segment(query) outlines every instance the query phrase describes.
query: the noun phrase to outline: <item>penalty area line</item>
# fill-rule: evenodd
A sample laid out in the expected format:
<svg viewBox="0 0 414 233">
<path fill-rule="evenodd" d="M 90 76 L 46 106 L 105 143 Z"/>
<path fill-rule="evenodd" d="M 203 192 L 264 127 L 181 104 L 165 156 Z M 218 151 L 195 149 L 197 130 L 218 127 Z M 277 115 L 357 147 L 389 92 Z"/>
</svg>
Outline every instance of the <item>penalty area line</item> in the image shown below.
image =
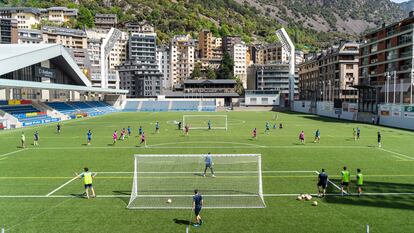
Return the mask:
<svg viewBox="0 0 414 233">
<path fill-rule="evenodd" d="M 46 197 L 49 197 L 50 196 L 61 189 L 65 186 L 72 182 L 79 177 L 77 176 L 74 177 L 70 180 L 65 183 L 54 190 L 47 194 L 46 193 Z"/>
<path fill-rule="evenodd" d="M 24 148 L 16 151 L 14 151 L 0 155 L 0 157 L 4 157 L 14 154 L 18 153 L 22 151 L 28 150 L 30 148 Z"/>
<path fill-rule="evenodd" d="M 82 198 L 85 196 L 79 195 L 52 195 L 48 196 L 42 195 L 0 195 L 0 199 L 4 198 Z M 361 196 L 414 196 L 414 192 L 394 193 L 386 192 L 388 193 L 363 193 Z M 263 194 L 264 197 L 295 197 L 304 193 L 275 193 L 273 194 Z M 138 198 L 141 197 L 143 198 L 148 197 L 153 197 L 155 196 L 160 197 L 188 197 L 190 198 L 194 195 L 143 195 L 139 196 L 138 194 Z M 118 194 L 120 195 L 107 195 L 97 195 L 96 198 L 129 198 L 131 195 Z M 231 197 L 232 195 L 207 195 L 207 196 L 218 197 Z M 326 196 L 336 196 L 340 197 L 344 195 L 341 194 L 327 193 Z M 260 196 L 258 195 L 234 195 L 232 196 L 239 197 L 245 197 Z M 350 196 L 359 196 L 357 193 L 351 193 L 343 197 Z M 317 194 L 313 192 L 312 196 L 317 196 Z"/>
<path fill-rule="evenodd" d="M 336 188 L 341 191 L 343 190 L 337 185 L 335 183 L 328 179 L 328 182 L 334 186 Z M 314 172 L 319 175 L 320 173 L 317 171 Z M 344 190 L 343 192 L 348 195 L 348 193 Z"/>
<path fill-rule="evenodd" d="M 414 158 L 400 153 L 385 149 L 381 148 L 377 148 L 385 152 L 387 152 L 398 156 L 400 157 L 396 157 L 403 160 L 408 160 L 406 159 L 413 160 L 414 162 Z M 401 158 L 402 157 L 404 158 Z"/>
</svg>

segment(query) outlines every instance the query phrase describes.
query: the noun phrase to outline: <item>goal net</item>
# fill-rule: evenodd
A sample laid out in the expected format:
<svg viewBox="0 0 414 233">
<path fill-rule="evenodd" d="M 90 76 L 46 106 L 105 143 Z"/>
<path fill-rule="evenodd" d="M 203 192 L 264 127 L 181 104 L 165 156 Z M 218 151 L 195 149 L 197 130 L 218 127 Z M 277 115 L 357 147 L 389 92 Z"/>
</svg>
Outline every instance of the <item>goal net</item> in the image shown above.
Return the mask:
<svg viewBox="0 0 414 233">
<path fill-rule="evenodd" d="M 190 129 L 208 129 L 209 123 L 211 129 L 220 129 L 227 130 L 227 115 L 184 115 L 183 118 L 183 126 L 188 125 Z"/>
<path fill-rule="evenodd" d="M 205 164 L 206 155 L 198 154 L 185 154 L 181 155 L 135 155 L 134 168 L 134 176 L 130 200 L 127 208 L 132 209 L 190 209 L 192 205 L 192 199 L 195 189 L 199 190 L 204 199 L 204 208 L 264 208 L 265 206 L 262 189 L 261 156 L 254 154 L 233 154 L 211 155 L 215 177 L 212 176 L 210 169 L 207 169 L 206 176 L 203 176 Z"/>
</svg>

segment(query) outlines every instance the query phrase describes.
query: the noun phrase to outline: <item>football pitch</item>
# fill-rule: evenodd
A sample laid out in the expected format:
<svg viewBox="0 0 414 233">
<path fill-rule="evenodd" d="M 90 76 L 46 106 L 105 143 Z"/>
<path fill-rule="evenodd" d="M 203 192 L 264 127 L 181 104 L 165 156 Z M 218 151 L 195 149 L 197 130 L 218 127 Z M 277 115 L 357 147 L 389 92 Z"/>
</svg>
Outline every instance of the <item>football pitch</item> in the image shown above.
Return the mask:
<svg viewBox="0 0 414 233">
<path fill-rule="evenodd" d="M 134 173 L 134 154 L 141 154 L 260 154 L 265 208 L 206 208 L 201 213 L 205 224 L 198 228 L 189 227 L 190 232 L 366 232 L 366 225 L 370 226 L 370 232 L 414 232 L 414 132 L 295 113 L 277 113 L 277 121 L 274 112 L 250 112 L 206 113 L 213 115 L 228 115 L 228 130 L 191 130 L 186 137 L 173 122 L 182 120 L 183 115 L 197 115 L 197 113 L 178 113 L 116 113 L 99 117 L 79 119 L 63 122 L 61 135 L 56 133 L 56 124 L 0 132 L 0 224 L 8 232 L 185 232 L 189 220 L 194 221 L 191 209 L 147 209 L 130 210 L 126 208 L 130 199 Z M 194 180 L 207 180 L 213 187 L 227 179 L 236 179 L 243 176 L 229 176 L 227 172 L 235 167 L 216 167 L 216 178 L 206 177 L 191 178 L 192 174 L 150 174 L 145 177 L 151 185 L 167 185 L 180 187 L 189 182 L 193 188 L 198 186 Z M 310 201 L 299 201 L 295 198 L 302 193 L 316 194 L 317 174 L 323 167 L 330 177 L 327 196 L 322 199 L 315 197 Z M 96 175 L 93 184 L 98 197 L 90 199 L 83 198 L 83 183 L 74 176 L 86 166 Z M 351 173 L 350 196 L 340 196 L 340 172 L 343 166 L 347 166 Z M 112 132 L 129 126 L 133 129 L 131 137 L 112 145 Z M 364 175 L 364 194 L 358 198 L 355 177 L 357 168 L 361 168 Z M 146 134 L 147 147 L 139 144 L 138 128 L 141 124 Z M 361 138 L 355 142 L 352 129 L 357 127 L 361 128 Z M 40 139 L 38 147 L 32 145 L 34 131 L 39 131 Z M 314 131 L 321 130 L 321 143 L 313 143 Z M 92 145 L 86 146 L 86 133 L 89 128 L 92 132 Z M 20 148 L 20 135 L 23 130 L 26 136 L 26 148 Z M 302 129 L 306 135 L 306 145 L 300 144 L 298 137 Z M 377 146 L 377 130 L 382 132 L 382 149 Z M 252 139 L 252 131 L 255 126 L 258 130 L 258 139 Z M 264 134 L 266 121 L 271 124 L 270 133 Z M 283 129 L 273 129 L 274 122 L 283 124 Z M 188 189 L 188 207 L 190 208 L 192 191 Z M 160 124 L 160 133 L 154 133 L 157 120 Z M 318 206 L 311 206 L 316 199 Z M 204 203 L 208 207 L 208 195 Z M 167 197 L 169 187 L 165 187 Z M 200 174 L 204 167 L 200 166 Z"/>
</svg>

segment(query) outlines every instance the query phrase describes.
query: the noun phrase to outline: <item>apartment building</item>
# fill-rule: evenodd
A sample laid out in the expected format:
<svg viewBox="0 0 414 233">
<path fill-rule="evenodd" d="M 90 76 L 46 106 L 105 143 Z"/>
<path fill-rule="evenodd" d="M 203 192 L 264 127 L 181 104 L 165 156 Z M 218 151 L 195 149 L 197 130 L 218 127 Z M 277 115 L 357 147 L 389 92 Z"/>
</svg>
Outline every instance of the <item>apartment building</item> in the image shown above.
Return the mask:
<svg viewBox="0 0 414 233">
<path fill-rule="evenodd" d="M 94 23 L 96 28 L 105 29 L 111 29 L 112 27 L 116 27 L 118 23 L 117 16 L 116 14 L 101 14 L 97 13 L 94 17 Z"/>
<path fill-rule="evenodd" d="M 170 70 L 171 72 L 170 65 L 170 48 L 167 46 L 160 46 L 162 47 L 157 47 L 157 58 L 156 58 L 159 70 L 163 75 L 162 78 L 162 89 L 171 89 L 172 85 L 171 83 L 171 79 Z"/>
<path fill-rule="evenodd" d="M 288 63 L 289 61 L 289 52 L 283 48 L 282 44 L 280 43 L 275 43 L 264 46 L 262 55 L 264 64 L 281 63 Z"/>
<path fill-rule="evenodd" d="M 36 8 L 24 7 L 4 7 L 0 8 L 0 18 L 5 19 L 13 19 L 17 20 L 17 28 L 20 29 L 30 29 L 40 24 L 41 18 L 42 13 L 41 13 L 40 9 Z"/>
<path fill-rule="evenodd" d="M 318 100 L 322 100 L 321 82 L 319 72 L 319 60 L 320 54 L 310 54 L 304 59 L 306 60 L 298 65 L 299 71 L 299 86 L 298 84 L 299 92 L 299 100 L 311 100 L 316 102 Z"/>
<path fill-rule="evenodd" d="M 130 36 L 128 44 L 129 52 L 127 61 L 120 65 L 118 69 L 120 80 L 120 88 L 123 89 L 130 90 L 129 97 L 153 97 L 161 94 L 163 74 L 159 71 L 159 65 L 157 61 L 156 33 L 134 33 Z"/>
<path fill-rule="evenodd" d="M 234 45 L 236 44 L 240 44 L 242 41 L 241 37 L 237 36 L 224 36 L 222 42 L 223 51 L 226 52 L 231 53 L 231 51 Z"/>
<path fill-rule="evenodd" d="M 396 103 L 409 104 L 413 103 L 412 97 L 413 79 L 413 49 L 414 43 L 413 39 L 414 21 L 414 13 L 410 12 L 409 17 L 397 22 L 388 25 L 384 25 L 380 28 L 364 35 L 362 38 L 363 43 L 360 45 L 359 52 L 360 57 L 359 60 L 359 111 L 364 112 L 377 112 L 377 104 L 384 103 Z"/>
<path fill-rule="evenodd" d="M 90 63 L 89 56 L 87 48 L 87 37 L 86 32 L 81 30 L 64 28 L 58 27 L 47 26 L 43 26 L 41 30 L 42 34 L 42 43 L 49 44 L 60 44 L 64 46 L 72 56 L 76 63 L 84 72 L 86 76 L 90 77 Z"/>
<path fill-rule="evenodd" d="M 64 7 L 49 7 L 51 8 L 43 9 L 39 9 L 41 13 L 41 17 L 40 15 L 41 20 L 45 20 L 59 24 L 70 21 L 72 19 L 76 19 L 76 18 L 78 14 L 78 10 L 76 9 L 71 9 Z"/>
<path fill-rule="evenodd" d="M 155 97 L 161 94 L 162 80 L 163 75 L 159 70 L 156 62 L 150 61 L 128 60 L 117 68 L 118 69 L 120 80 L 120 88 L 125 90 L 129 90 L 129 93 L 127 95 L 128 98 L 151 97 Z"/>
<path fill-rule="evenodd" d="M 230 51 L 230 55 L 232 58 L 234 62 L 234 68 L 233 73 L 234 77 L 236 77 L 240 78 L 243 83 L 244 88 L 247 88 L 247 47 L 245 43 L 241 42 L 242 43 L 237 43 L 233 45 Z"/>
<path fill-rule="evenodd" d="M 357 102 L 358 96 L 358 91 L 354 86 L 358 85 L 358 72 L 359 44 L 355 42 L 341 42 L 339 45 L 335 45 L 323 51 L 319 60 L 319 71 L 322 88 L 322 101 L 332 101 L 339 100 L 347 102 Z"/>
<path fill-rule="evenodd" d="M 198 43 L 199 53 L 201 59 L 221 59 L 223 54 L 222 51 L 222 39 L 220 38 L 214 37 L 211 31 L 205 29 L 200 32 L 199 35 Z"/>
<path fill-rule="evenodd" d="M 4 19 L 0 18 L 0 44 L 13 44 L 18 43 L 18 36 L 17 21 L 14 19 Z"/>
<path fill-rule="evenodd" d="M 359 51 L 358 53 L 359 44 L 355 42 L 349 42 L 343 41 L 338 44 L 330 47 L 324 50 L 319 54 L 315 54 L 311 56 L 303 63 L 299 65 L 300 98 L 304 100 L 323 101 L 330 101 L 332 102 L 338 100 L 345 102 L 357 102 L 358 98 L 358 90 L 355 88 L 358 84 L 358 65 Z"/>
<path fill-rule="evenodd" d="M 194 56 L 196 48 L 196 43 L 194 39 L 192 39 L 190 35 L 179 35 L 174 37 L 171 41 L 170 48 L 170 63 L 172 86 L 176 85 L 189 78 L 194 70 L 195 60 Z"/>
<path fill-rule="evenodd" d="M 18 43 L 21 44 L 38 44 L 43 42 L 42 38 L 42 34 L 41 30 L 33 29 L 18 29 Z"/>
<path fill-rule="evenodd" d="M 18 24 L 18 29 L 32 29 L 40 24 L 42 20 L 46 20 L 54 23 L 61 24 L 69 21 L 72 19 L 76 19 L 78 13 L 78 9 L 69 9 L 65 7 L 52 7 L 45 9 L 34 8 L 28 7 L 2 7 L 0 10 L 0 18 L 7 18 L 16 19 Z"/>
<path fill-rule="evenodd" d="M 93 87 L 105 87 L 118 89 L 120 80 L 116 68 L 126 61 L 127 55 L 128 34 L 117 29 L 114 28 L 110 30 L 87 30 L 88 46 L 88 52 L 91 63 L 91 73 L 90 77 Z"/>
<path fill-rule="evenodd" d="M 275 91 L 279 94 L 280 98 L 280 103 L 285 106 L 288 104 L 289 96 L 289 92 L 291 85 L 294 90 L 295 96 L 299 95 L 298 94 L 298 69 L 295 69 L 294 83 L 290 81 L 290 77 L 289 70 L 290 72 L 289 64 L 279 63 L 272 64 L 256 64 L 248 68 L 248 90 L 255 90 L 267 92 L 270 91 Z"/>
<path fill-rule="evenodd" d="M 58 27 L 47 26 L 43 26 L 41 30 L 42 30 L 42 34 L 43 42 L 46 43 L 51 43 L 60 44 L 68 48 L 77 49 L 86 49 L 87 47 L 87 37 L 85 32 L 81 30 L 64 28 Z"/>
<path fill-rule="evenodd" d="M 154 33 L 155 31 L 155 29 L 153 25 L 146 21 L 141 21 L 143 22 L 129 22 L 125 24 L 125 28 L 126 30 L 129 34 L 136 33 Z"/>
</svg>

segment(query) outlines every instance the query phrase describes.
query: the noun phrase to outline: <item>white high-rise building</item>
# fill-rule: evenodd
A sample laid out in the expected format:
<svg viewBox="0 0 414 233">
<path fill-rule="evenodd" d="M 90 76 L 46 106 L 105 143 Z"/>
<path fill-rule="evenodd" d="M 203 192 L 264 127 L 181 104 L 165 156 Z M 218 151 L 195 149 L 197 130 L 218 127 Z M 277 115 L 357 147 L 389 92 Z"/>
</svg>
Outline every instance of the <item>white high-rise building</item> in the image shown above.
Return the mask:
<svg viewBox="0 0 414 233">
<path fill-rule="evenodd" d="M 174 37 L 171 42 L 170 47 L 170 68 L 171 82 L 172 86 L 176 85 L 189 78 L 193 72 L 195 63 L 195 59 L 194 55 L 195 55 L 196 44 L 194 39 L 189 35 L 180 35 Z"/>
<path fill-rule="evenodd" d="M 247 88 L 247 47 L 245 43 L 241 42 L 242 43 L 237 43 L 232 46 L 231 50 L 230 55 L 234 61 L 234 75 L 235 77 L 239 77 L 243 83 L 244 88 Z"/>
</svg>

